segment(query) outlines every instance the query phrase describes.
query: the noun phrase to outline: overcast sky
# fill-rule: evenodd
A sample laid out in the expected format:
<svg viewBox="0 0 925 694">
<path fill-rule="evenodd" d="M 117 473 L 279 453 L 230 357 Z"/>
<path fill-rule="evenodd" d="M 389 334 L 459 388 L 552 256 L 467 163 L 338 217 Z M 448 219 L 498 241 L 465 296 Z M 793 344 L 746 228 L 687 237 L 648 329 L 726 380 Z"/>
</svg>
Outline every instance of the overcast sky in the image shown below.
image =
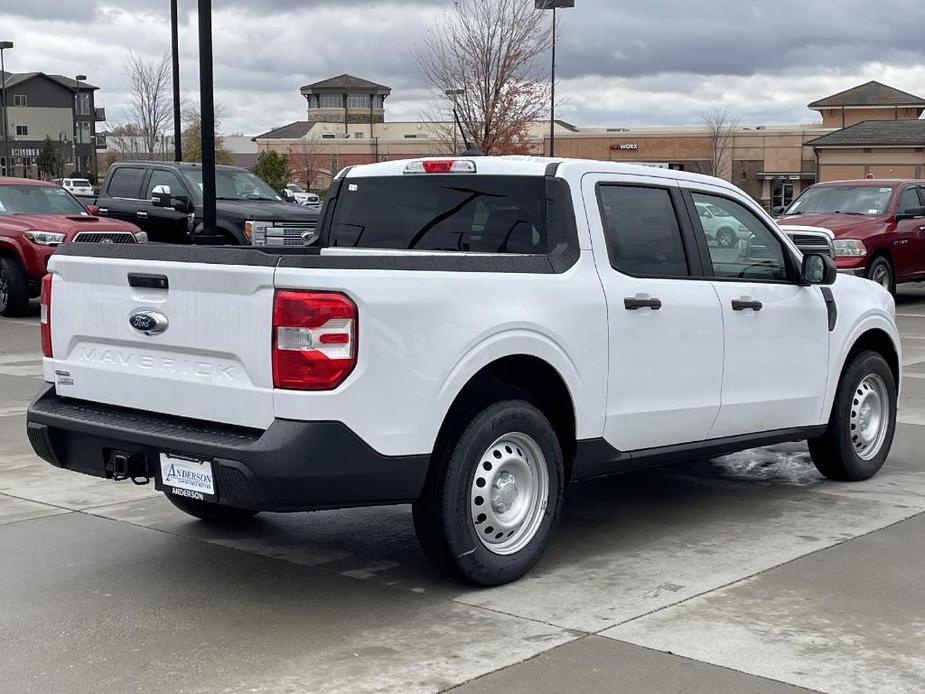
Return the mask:
<svg viewBox="0 0 925 694">
<path fill-rule="evenodd" d="M 563 11 L 559 64 L 560 117 L 580 125 L 694 124 L 711 105 L 726 105 L 748 124 L 813 122 L 816 115 L 804 107 L 813 100 L 872 79 L 925 96 L 925 3 L 921 0 L 699 0 L 577 0 L 575 9 Z M 298 90 L 301 85 L 346 72 L 391 86 L 394 92 L 386 103 L 388 120 L 418 120 L 430 97 L 409 54 L 440 14 L 452 8 L 453 0 L 394 0 L 386 3 L 355 0 L 213 0 L 216 100 L 223 105 L 224 131 L 254 134 L 305 117 L 305 103 Z M 169 48 L 169 0 L 79 0 L 0 0 L 0 40 L 13 40 L 17 46 L 7 53 L 7 70 L 84 74 L 99 88 L 98 104 L 105 106 L 112 125 L 122 120 L 127 97 L 124 58 L 129 48 L 153 58 Z M 183 95 L 195 102 L 198 92 L 196 2 L 180 0 Z"/>
</svg>

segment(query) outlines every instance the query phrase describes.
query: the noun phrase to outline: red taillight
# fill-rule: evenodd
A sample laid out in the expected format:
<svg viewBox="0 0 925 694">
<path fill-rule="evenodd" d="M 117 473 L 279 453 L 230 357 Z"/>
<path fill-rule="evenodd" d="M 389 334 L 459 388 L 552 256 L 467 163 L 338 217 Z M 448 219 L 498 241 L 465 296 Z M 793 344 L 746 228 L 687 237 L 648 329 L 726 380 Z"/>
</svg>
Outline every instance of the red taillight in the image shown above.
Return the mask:
<svg viewBox="0 0 925 694">
<path fill-rule="evenodd" d="M 274 300 L 272 347 L 274 388 L 295 390 L 331 390 L 341 384 L 354 369 L 357 358 L 357 307 L 348 297 L 340 293 L 287 290 L 277 290 Z"/>
<path fill-rule="evenodd" d="M 51 337 L 51 309 L 52 287 L 52 276 L 50 273 L 43 276 L 41 283 L 40 304 L 40 324 L 41 346 L 44 357 L 53 357 Z"/>
</svg>

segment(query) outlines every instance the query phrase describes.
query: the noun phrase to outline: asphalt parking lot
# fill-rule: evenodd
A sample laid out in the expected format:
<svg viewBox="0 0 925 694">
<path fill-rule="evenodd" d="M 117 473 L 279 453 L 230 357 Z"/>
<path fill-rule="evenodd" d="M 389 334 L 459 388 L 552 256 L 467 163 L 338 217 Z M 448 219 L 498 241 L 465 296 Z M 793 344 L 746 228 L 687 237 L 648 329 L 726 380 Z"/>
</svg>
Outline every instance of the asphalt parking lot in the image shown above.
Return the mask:
<svg viewBox="0 0 925 694">
<path fill-rule="evenodd" d="M 805 689 L 829 692 L 920 692 L 925 690 L 925 357 L 925 287 L 902 288 L 898 306 L 906 369 L 896 443 L 882 474 L 863 484 L 825 482 L 815 471 L 803 446 L 785 446 L 572 486 L 550 551 L 527 579 L 501 588 L 475 591 L 448 582 L 429 565 L 416 544 L 408 506 L 259 517 L 247 525 L 222 529 L 183 516 L 150 488 L 96 480 L 52 468 L 35 457 L 24 435 L 25 408 L 41 382 L 38 318 L 0 319 L 0 692 L 499 692 L 785 692 Z"/>
</svg>

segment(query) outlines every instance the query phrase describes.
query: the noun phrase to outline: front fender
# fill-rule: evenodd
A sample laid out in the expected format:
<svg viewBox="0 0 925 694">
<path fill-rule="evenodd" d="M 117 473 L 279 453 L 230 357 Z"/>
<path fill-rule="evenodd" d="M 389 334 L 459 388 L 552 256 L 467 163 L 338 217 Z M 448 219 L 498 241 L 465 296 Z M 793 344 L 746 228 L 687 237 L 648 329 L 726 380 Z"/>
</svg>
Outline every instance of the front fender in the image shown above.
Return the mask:
<svg viewBox="0 0 925 694">
<path fill-rule="evenodd" d="M 838 319 L 835 330 L 830 335 L 829 363 L 826 396 L 820 422 L 828 421 L 840 377 L 844 369 L 849 354 L 861 336 L 872 330 L 880 330 L 888 336 L 897 355 L 900 372 L 902 368 L 902 347 L 895 316 L 895 302 L 888 292 L 877 284 L 865 279 L 840 274 L 832 289 L 838 310 Z"/>
</svg>

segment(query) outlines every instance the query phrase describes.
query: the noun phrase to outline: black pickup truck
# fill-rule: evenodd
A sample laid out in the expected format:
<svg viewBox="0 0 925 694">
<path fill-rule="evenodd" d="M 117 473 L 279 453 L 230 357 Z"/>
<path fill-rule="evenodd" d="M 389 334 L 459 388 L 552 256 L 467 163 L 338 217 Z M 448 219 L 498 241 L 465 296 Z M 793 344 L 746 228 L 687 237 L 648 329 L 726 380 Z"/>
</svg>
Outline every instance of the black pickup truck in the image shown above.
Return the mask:
<svg viewBox="0 0 925 694">
<path fill-rule="evenodd" d="M 245 169 L 228 166 L 216 166 L 217 216 L 217 230 L 208 232 L 203 228 L 202 211 L 202 168 L 200 164 L 144 161 L 115 163 L 109 170 L 95 204 L 101 216 L 132 222 L 148 233 L 149 241 L 181 244 L 298 246 L 309 245 L 315 241 L 320 214 L 318 210 L 304 208 L 287 202 L 263 181 Z"/>
</svg>

